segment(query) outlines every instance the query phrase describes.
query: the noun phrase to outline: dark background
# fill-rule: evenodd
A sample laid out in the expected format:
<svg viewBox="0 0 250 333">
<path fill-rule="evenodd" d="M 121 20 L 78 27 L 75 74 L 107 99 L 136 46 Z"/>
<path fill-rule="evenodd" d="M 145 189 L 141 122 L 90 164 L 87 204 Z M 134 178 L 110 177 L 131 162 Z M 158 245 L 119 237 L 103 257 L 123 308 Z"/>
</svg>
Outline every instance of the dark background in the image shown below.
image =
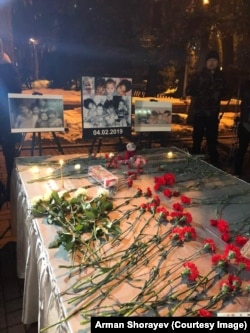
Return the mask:
<svg viewBox="0 0 250 333">
<path fill-rule="evenodd" d="M 250 25 L 249 21 L 250 13 L 250 1 L 244 0 L 128 0 L 5 0 L 0 10 L 1 28 L 1 33 L 6 45 L 14 45 L 8 49 L 11 56 L 19 67 L 23 82 L 27 82 L 39 79 L 46 79 L 50 81 L 52 87 L 59 87 L 67 89 L 79 88 L 79 79 L 82 75 L 126 77 L 132 77 L 135 88 L 145 89 L 146 95 L 151 96 L 174 89 L 176 96 L 182 97 L 188 75 L 201 66 L 204 62 L 205 54 L 209 48 L 215 48 L 219 52 L 222 66 L 229 78 L 232 85 L 232 93 L 235 94 L 240 80 L 248 74 L 250 59 Z M 8 19 L 11 24 L 2 24 Z M 8 41 L 12 36 L 12 44 Z M 8 30 L 12 29 L 12 34 Z"/>
</svg>

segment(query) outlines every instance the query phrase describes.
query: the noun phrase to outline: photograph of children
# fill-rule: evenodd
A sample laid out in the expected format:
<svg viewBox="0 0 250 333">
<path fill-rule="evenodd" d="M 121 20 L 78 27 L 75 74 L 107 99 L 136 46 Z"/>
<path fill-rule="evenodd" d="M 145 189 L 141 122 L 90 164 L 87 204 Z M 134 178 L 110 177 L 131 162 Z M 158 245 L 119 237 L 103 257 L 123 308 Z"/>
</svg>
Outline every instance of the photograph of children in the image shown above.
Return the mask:
<svg viewBox="0 0 250 333">
<path fill-rule="evenodd" d="M 102 77 L 82 77 L 82 110 L 83 132 L 83 138 L 91 138 L 93 134 L 93 129 L 98 128 L 106 129 L 109 128 L 124 128 L 124 133 L 131 134 L 131 121 L 132 99 L 132 79 L 128 78 Z M 86 81 L 91 82 L 91 93 L 86 93 Z M 111 135 L 115 135 L 116 131 L 104 131 Z"/>
<path fill-rule="evenodd" d="M 39 95 L 17 94 L 8 94 L 11 131 L 13 133 L 38 132 L 47 132 L 64 131 L 64 112 L 63 97 L 55 95 Z"/>
<path fill-rule="evenodd" d="M 146 131 L 171 131 L 172 115 L 172 103 L 166 102 L 161 102 L 139 101 L 135 101 L 135 132 Z"/>
</svg>

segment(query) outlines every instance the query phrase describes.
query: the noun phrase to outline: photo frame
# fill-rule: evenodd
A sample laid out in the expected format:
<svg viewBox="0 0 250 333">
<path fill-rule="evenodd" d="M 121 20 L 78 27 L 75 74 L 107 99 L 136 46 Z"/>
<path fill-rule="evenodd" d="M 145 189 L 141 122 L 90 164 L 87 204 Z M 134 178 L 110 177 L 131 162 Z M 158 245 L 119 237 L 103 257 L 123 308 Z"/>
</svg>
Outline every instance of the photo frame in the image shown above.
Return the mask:
<svg viewBox="0 0 250 333">
<path fill-rule="evenodd" d="M 135 122 L 134 126 L 135 132 L 146 132 L 161 131 L 159 132 L 171 131 L 172 117 L 172 103 L 168 102 L 152 101 L 135 101 Z"/>
<path fill-rule="evenodd" d="M 104 77 L 82 76 L 81 81 L 82 118 L 83 138 L 88 139 L 97 137 L 120 136 L 131 136 L 132 104 L 132 78 Z"/>
<path fill-rule="evenodd" d="M 8 96 L 10 121 L 11 133 L 40 132 L 59 132 L 65 130 L 64 125 L 64 110 L 63 97 L 58 95 L 43 95 L 21 94 L 17 94 L 9 93 Z"/>
</svg>

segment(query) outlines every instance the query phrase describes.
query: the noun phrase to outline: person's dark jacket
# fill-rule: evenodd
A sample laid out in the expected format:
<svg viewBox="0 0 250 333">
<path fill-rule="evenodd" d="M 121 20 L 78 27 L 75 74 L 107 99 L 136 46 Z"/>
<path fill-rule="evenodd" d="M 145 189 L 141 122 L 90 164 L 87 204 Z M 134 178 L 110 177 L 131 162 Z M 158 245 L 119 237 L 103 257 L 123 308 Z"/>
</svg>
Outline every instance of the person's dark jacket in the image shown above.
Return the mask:
<svg viewBox="0 0 250 333">
<path fill-rule="evenodd" d="M 16 68 L 12 63 L 2 62 L 4 63 L 0 63 L 0 129 L 1 133 L 4 132 L 10 132 L 10 121 L 9 112 L 8 93 L 21 93 L 22 89 L 21 88 L 21 84 L 17 69 Z"/>
<path fill-rule="evenodd" d="M 246 123 L 250 123 L 250 80 L 248 80 L 241 86 L 240 91 L 240 97 L 241 101 L 240 106 L 240 121 Z"/>
<path fill-rule="evenodd" d="M 194 115 L 198 115 L 210 117 L 218 116 L 220 111 L 220 104 L 221 100 L 225 98 L 226 94 L 225 81 L 224 76 L 221 70 L 217 69 L 213 73 L 205 67 L 203 70 L 193 75 L 188 84 L 186 88 L 186 95 L 192 97 L 192 106 Z"/>
</svg>

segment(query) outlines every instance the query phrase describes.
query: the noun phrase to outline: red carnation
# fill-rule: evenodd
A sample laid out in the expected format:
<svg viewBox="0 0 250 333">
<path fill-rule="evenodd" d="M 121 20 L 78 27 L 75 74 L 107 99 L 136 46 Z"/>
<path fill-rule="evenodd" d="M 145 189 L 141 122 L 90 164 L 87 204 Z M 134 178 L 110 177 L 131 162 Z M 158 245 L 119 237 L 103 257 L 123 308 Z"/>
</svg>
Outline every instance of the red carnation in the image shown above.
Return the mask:
<svg viewBox="0 0 250 333">
<path fill-rule="evenodd" d="M 182 203 L 185 204 L 190 204 L 191 203 L 191 199 L 188 197 L 184 195 L 181 195 L 180 198 Z"/>
<path fill-rule="evenodd" d="M 212 315 L 213 314 L 209 311 L 205 309 L 199 309 L 198 312 L 198 316 L 201 317 L 211 317 Z"/>
</svg>

